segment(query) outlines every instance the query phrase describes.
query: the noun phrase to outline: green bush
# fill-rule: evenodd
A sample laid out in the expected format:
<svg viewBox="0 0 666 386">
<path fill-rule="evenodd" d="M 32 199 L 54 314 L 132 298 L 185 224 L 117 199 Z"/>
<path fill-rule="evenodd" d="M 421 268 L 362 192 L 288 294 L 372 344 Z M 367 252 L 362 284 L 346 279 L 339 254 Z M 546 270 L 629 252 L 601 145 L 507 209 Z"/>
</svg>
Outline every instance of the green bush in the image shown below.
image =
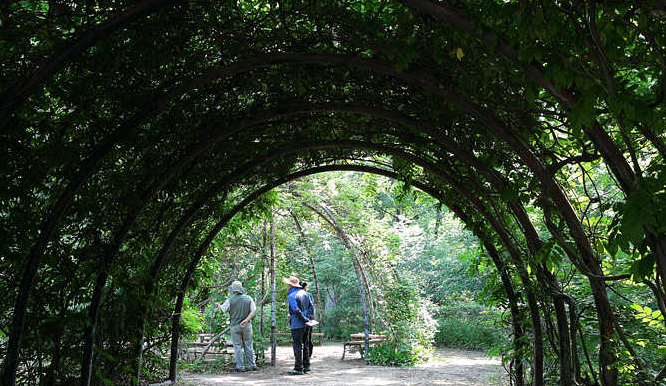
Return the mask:
<svg viewBox="0 0 666 386">
<path fill-rule="evenodd" d="M 232 355 L 231 357 L 217 357 L 214 361 L 205 363 L 198 360 L 192 363 L 185 362 L 179 360 L 179 367 L 195 373 L 218 373 L 227 371 L 231 371 L 235 367 L 235 363 Z"/>
<path fill-rule="evenodd" d="M 428 361 L 433 351 L 432 347 L 433 339 L 437 330 L 437 321 L 433 319 L 429 310 L 433 307 L 430 302 L 418 294 L 415 289 L 400 281 L 396 281 L 392 287 L 386 289 L 386 298 L 391 300 L 385 304 L 382 310 L 383 319 L 389 329 L 389 340 L 384 344 L 371 348 L 368 357 L 369 362 L 377 365 L 400 366 L 407 366 Z"/>
<path fill-rule="evenodd" d="M 441 307 L 437 316 L 439 324 L 439 330 L 435 336 L 435 342 L 439 345 L 450 347 L 490 350 L 492 348 L 503 344 L 507 341 L 509 334 L 504 328 L 496 325 L 496 321 L 499 317 L 483 306 L 473 303 L 465 303 L 451 306 L 445 306 Z"/>
<path fill-rule="evenodd" d="M 371 347 L 367 359 L 370 362 L 376 365 L 393 366 L 409 366 L 423 361 L 423 357 L 427 357 L 429 355 L 422 348 L 414 347 L 409 343 L 392 341 L 384 344 Z"/>
<path fill-rule="evenodd" d="M 326 323 L 324 324 L 323 331 L 327 337 L 341 339 L 345 339 L 349 337 L 349 334 L 363 332 L 363 318 L 361 314 L 357 303 L 353 303 L 350 305 L 343 303 L 326 310 L 324 317 Z"/>
</svg>

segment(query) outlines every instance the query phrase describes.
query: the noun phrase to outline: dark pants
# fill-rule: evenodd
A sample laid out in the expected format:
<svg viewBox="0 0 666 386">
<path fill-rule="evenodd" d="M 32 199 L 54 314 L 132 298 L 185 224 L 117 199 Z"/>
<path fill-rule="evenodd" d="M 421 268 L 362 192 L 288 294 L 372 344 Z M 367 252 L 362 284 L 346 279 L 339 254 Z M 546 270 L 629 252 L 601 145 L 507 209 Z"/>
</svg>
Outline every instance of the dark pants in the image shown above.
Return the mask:
<svg viewBox="0 0 666 386">
<path fill-rule="evenodd" d="M 306 337 L 305 336 L 306 343 L 308 347 L 309 355 L 311 358 L 313 351 L 312 333 L 313 327 L 305 326 L 305 331 L 304 333 Z"/>
<path fill-rule="evenodd" d="M 295 363 L 294 370 L 301 371 L 305 368 L 310 368 L 310 352 L 308 343 L 306 341 L 307 334 L 305 334 L 305 328 L 301 328 L 297 329 L 291 329 L 293 343 L 292 343 L 295 359 Z"/>
</svg>

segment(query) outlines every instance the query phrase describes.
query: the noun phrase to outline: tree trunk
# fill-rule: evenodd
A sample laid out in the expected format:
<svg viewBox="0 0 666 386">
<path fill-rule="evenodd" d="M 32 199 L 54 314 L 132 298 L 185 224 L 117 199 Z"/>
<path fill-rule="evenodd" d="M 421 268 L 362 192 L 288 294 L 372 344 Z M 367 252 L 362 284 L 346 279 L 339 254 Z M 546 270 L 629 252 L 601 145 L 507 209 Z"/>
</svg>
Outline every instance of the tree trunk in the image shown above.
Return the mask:
<svg viewBox="0 0 666 386">
<path fill-rule="evenodd" d="M 573 377 L 574 375 L 571 366 L 571 349 L 569 332 L 569 328 L 564 301 L 561 296 L 554 295 L 553 298 L 555 309 L 558 332 L 559 350 L 560 374 L 560 386 L 570 386 L 574 384 Z"/>
<path fill-rule="evenodd" d="M 270 225 L 270 259 L 271 257 L 270 265 L 271 287 L 271 335 L 270 339 L 271 343 L 271 365 L 276 367 L 276 283 L 275 260 L 275 229 L 274 222 L 271 218 Z"/>
<path fill-rule="evenodd" d="M 267 234 L 267 223 L 265 219 L 264 221 L 262 235 L 262 241 L 263 239 L 262 248 L 262 256 L 261 291 L 261 298 L 262 300 L 260 304 L 260 336 L 264 337 L 264 318 L 263 314 L 264 310 L 264 299 L 266 294 L 265 281 L 265 273 L 266 269 L 265 264 L 266 260 Z"/>
</svg>

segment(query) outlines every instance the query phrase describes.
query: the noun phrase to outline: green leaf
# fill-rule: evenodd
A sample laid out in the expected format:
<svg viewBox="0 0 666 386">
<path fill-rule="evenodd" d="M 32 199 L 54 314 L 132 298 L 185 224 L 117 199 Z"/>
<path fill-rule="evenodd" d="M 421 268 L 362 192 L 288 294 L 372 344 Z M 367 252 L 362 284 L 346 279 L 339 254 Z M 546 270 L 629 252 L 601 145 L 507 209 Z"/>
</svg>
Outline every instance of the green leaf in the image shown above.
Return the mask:
<svg viewBox="0 0 666 386">
<path fill-rule="evenodd" d="M 459 61 L 463 60 L 462 59 L 465 55 L 462 49 L 463 48 L 458 47 L 456 50 L 456 56 Z"/>
<path fill-rule="evenodd" d="M 527 87 L 525 90 L 524 96 L 527 103 L 531 106 L 535 106 L 536 97 L 536 93 L 534 89 L 531 87 Z"/>
<path fill-rule="evenodd" d="M 655 262 L 654 258 L 652 254 L 649 254 L 638 260 L 633 262 L 630 271 L 632 274 L 632 280 L 637 283 L 641 282 L 647 277 L 652 276 L 653 271 Z"/>
<path fill-rule="evenodd" d="M 547 261 L 549 258 L 554 245 L 555 244 L 554 239 L 550 239 L 540 248 L 535 257 L 536 259 L 536 263 L 539 263 L 543 261 Z"/>
<path fill-rule="evenodd" d="M 627 197 L 626 204 L 623 209 L 620 230 L 634 245 L 638 245 L 642 243 L 644 236 L 644 228 L 656 225 L 655 209 L 651 202 L 651 196 L 643 187 L 633 192 Z"/>
<path fill-rule="evenodd" d="M 518 192 L 512 188 L 508 188 L 506 189 L 500 193 L 500 197 L 503 201 L 508 202 L 510 202 L 518 200 Z"/>
<path fill-rule="evenodd" d="M 605 248 L 610 257 L 615 257 L 617 253 L 618 249 L 618 243 L 616 237 L 611 236 L 605 246 Z"/>
</svg>

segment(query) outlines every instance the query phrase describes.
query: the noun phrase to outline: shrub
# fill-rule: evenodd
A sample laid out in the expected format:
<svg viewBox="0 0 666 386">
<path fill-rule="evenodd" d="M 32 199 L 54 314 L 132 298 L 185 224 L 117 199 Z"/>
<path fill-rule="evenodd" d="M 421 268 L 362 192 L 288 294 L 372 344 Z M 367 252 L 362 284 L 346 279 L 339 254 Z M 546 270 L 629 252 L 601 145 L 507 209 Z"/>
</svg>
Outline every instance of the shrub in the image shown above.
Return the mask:
<svg viewBox="0 0 666 386">
<path fill-rule="evenodd" d="M 400 366 L 412 365 L 427 361 L 433 352 L 432 345 L 434 336 L 437 330 L 437 323 L 429 311 L 433 305 L 426 299 L 422 297 L 411 287 L 402 283 L 397 283 L 384 294 L 389 301 L 382 310 L 383 318 L 390 332 L 388 343 L 371 348 L 368 357 L 368 361 L 377 365 Z"/>
<path fill-rule="evenodd" d="M 352 303 L 352 305 L 343 304 L 339 304 L 332 308 L 326 310 L 325 315 L 326 324 L 324 326 L 323 331 L 327 337 L 344 339 L 352 333 L 357 333 L 363 330 L 363 318 L 357 306 L 358 303 Z"/>
<path fill-rule="evenodd" d="M 421 356 L 419 350 L 414 350 L 410 343 L 391 341 L 384 344 L 371 347 L 367 359 L 370 362 L 376 365 L 393 366 L 407 366 L 412 365 L 421 361 Z"/>
<path fill-rule="evenodd" d="M 437 316 L 439 324 L 439 330 L 435 336 L 435 342 L 441 346 L 489 350 L 494 347 L 505 343 L 509 334 L 501 327 L 496 325 L 495 320 L 500 317 L 492 313 L 486 307 L 473 303 L 461 303 L 451 306 L 441 306 Z"/>
</svg>

